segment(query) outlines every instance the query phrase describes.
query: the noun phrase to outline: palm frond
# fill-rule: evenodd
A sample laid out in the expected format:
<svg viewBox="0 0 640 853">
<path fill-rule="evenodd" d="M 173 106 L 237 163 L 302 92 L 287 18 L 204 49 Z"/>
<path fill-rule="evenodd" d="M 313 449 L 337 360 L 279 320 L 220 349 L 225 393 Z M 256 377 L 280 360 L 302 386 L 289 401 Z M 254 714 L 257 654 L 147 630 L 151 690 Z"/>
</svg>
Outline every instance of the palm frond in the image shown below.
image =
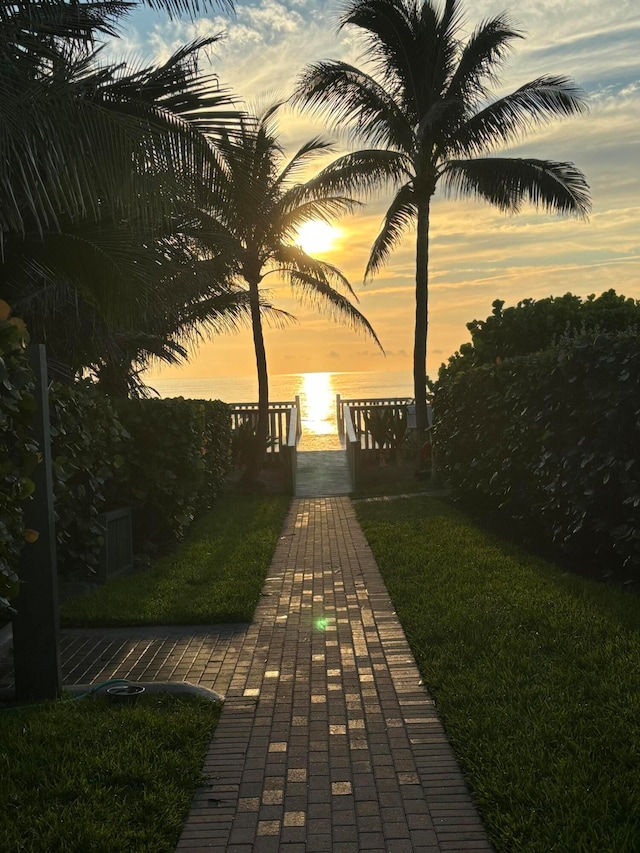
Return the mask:
<svg viewBox="0 0 640 853">
<path fill-rule="evenodd" d="M 583 217 L 589 213 L 591 206 L 589 188 L 583 173 L 572 163 L 530 159 L 508 158 L 479 158 L 468 160 L 451 160 L 442 168 L 441 178 L 445 192 L 449 196 L 473 196 L 487 201 L 505 211 L 518 213 L 524 201 L 552 212 Z"/>
<path fill-rule="evenodd" d="M 486 107 L 457 126 L 452 126 L 450 135 L 445 132 L 440 151 L 447 155 L 471 155 L 485 152 L 501 145 L 507 145 L 519 140 L 530 127 L 544 125 L 555 119 L 584 113 L 588 109 L 584 94 L 569 78 L 554 76 L 544 76 L 530 82 Z"/>
<path fill-rule="evenodd" d="M 365 282 L 375 275 L 386 262 L 391 252 L 399 243 L 405 231 L 415 220 L 417 213 L 417 208 L 412 187 L 409 183 L 400 188 L 386 213 L 382 227 L 372 247 L 365 272 Z"/>
<path fill-rule="evenodd" d="M 202 133 L 217 136 L 223 129 L 231 133 L 244 114 L 237 110 L 222 110 L 221 108 L 236 103 L 231 90 L 220 85 L 217 75 L 200 73 L 200 54 L 221 38 L 221 34 L 199 38 L 179 48 L 166 62 L 159 66 L 143 68 L 131 73 L 125 68 L 118 69 L 109 85 L 102 86 L 101 91 L 116 101 L 126 100 L 145 103 L 179 116 Z"/>
<path fill-rule="evenodd" d="M 225 12 L 234 12 L 234 4 L 233 0 L 140 0 L 143 4 L 154 10 L 167 12 L 171 18 L 178 18 L 185 15 L 195 19 L 207 14 L 211 10 L 221 10 Z"/>
<path fill-rule="evenodd" d="M 382 149 L 365 149 L 349 153 L 338 158 L 307 182 L 306 186 L 315 193 L 354 193 L 366 197 L 386 186 L 396 184 L 400 181 L 409 179 L 413 172 L 413 164 L 410 157 L 403 153 Z"/>
<path fill-rule="evenodd" d="M 356 27 L 366 46 L 366 56 L 383 78 L 387 89 L 396 101 L 400 95 L 406 107 L 412 108 L 414 115 L 418 102 L 418 81 L 415 72 L 425 61 L 430 62 L 429 52 L 418 55 L 421 46 L 415 36 L 419 29 L 419 4 L 413 0 L 351 0 L 340 20 L 340 29 L 349 26 Z"/>
<path fill-rule="evenodd" d="M 261 316 L 265 319 L 268 326 L 280 330 L 286 328 L 287 325 L 298 324 L 297 318 L 289 312 L 277 308 L 268 302 L 265 302 L 261 297 L 260 310 Z"/>
<path fill-rule="evenodd" d="M 289 274 L 288 270 L 296 270 L 302 274 L 324 281 L 333 288 L 340 288 L 344 290 L 357 300 L 355 293 L 349 281 L 339 268 L 327 262 L 308 255 L 301 247 L 283 244 L 272 254 L 272 262 L 277 265 L 272 271 L 276 273 Z"/>
<path fill-rule="evenodd" d="M 347 197 L 329 196 L 314 198 L 308 201 L 300 200 L 305 198 L 308 194 L 301 194 L 301 199 L 291 197 L 291 193 L 287 193 L 274 209 L 273 234 L 278 233 L 285 238 L 293 237 L 299 226 L 312 220 L 320 220 L 329 224 L 346 214 L 352 213 L 360 206 L 359 202 Z M 304 186 L 298 189 L 304 190 Z"/>
<path fill-rule="evenodd" d="M 489 91 L 484 81 L 494 83 L 497 79 L 497 72 L 514 40 L 523 37 L 522 33 L 514 28 L 506 15 L 502 14 L 479 24 L 460 53 L 456 67 L 443 96 L 446 101 L 459 102 L 462 106 L 475 103 L 488 97 Z"/>
<path fill-rule="evenodd" d="M 13 0 L 0 4 L 0 53 L 4 56 L 22 57 L 25 61 L 33 60 L 35 55 L 44 53 L 51 57 L 58 51 L 60 41 L 75 41 L 87 44 L 94 43 L 96 36 L 118 36 L 118 23 L 131 11 L 131 4 L 125 0 L 98 0 L 98 2 L 70 3 L 63 0 L 41 0 L 37 2 L 30 0 Z"/>
<path fill-rule="evenodd" d="M 321 137 L 317 136 L 304 143 L 288 162 L 282 170 L 276 182 L 278 186 L 283 186 L 297 175 L 306 167 L 309 161 L 320 154 L 332 151 L 334 146 L 332 142 Z"/>
<path fill-rule="evenodd" d="M 327 281 L 296 269 L 282 270 L 289 281 L 296 296 L 305 304 L 309 305 L 331 319 L 340 322 L 346 322 L 350 328 L 363 332 L 373 339 L 384 354 L 384 350 L 372 326 L 363 314 L 355 308 L 347 298 L 333 288 Z"/>
<path fill-rule="evenodd" d="M 390 147 L 407 152 L 411 151 L 413 138 L 411 121 L 384 86 L 366 73 L 344 62 L 328 61 L 311 64 L 298 79 L 290 102 L 325 120 L 331 128 L 347 127 L 354 138 L 362 138 L 376 146 Z"/>
</svg>

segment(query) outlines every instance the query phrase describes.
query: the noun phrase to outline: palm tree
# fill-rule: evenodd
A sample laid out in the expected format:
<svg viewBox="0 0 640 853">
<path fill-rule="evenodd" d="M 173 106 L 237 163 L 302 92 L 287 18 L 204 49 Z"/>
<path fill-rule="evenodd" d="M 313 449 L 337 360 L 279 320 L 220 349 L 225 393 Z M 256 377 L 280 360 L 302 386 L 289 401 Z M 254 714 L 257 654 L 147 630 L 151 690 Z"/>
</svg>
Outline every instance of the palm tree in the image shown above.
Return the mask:
<svg viewBox="0 0 640 853">
<path fill-rule="evenodd" d="M 298 81 L 293 101 L 322 115 L 335 126 L 349 126 L 354 136 L 375 147 L 344 158 L 345 167 L 355 155 L 361 164 L 367 157 L 371 163 L 365 186 L 390 180 L 396 190 L 370 254 L 364 280 L 377 273 L 409 225 L 416 225 L 416 297 L 413 371 L 418 428 L 427 427 L 426 380 L 429 238 L 431 203 L 438 185 L 450 196 L 476 197 L 515 214 L 525 201 L 560 214 L 586 215 L 590 206 L 589 189 L 583 174 L 571 163 L 487 155 L 520 139 L 527 129 L 586 110 L 584 98 L 573 82 L 564 77 L 543 76 L 521 86 L 513 93 L 491 100 L 490 88 L 513 41 L 522 37 L 504 14 L 481 23 L 464 44 L 461 34 L 463 23 L 459 0 L 445 0 L 441 10 L 434 0 L 350 0 L 340 20 L 340 28 L 354 26 L 364 37 L 372 74 L 341 61 L 322 61 L 309 66 Z M 360 179 L 356 169 L 350 179 L 346 168 L 341 189 L 352 192 Z"/>
<path fill-rule="evenodd" d="M 152 361 L 176 364 L 187 360 L 190 350 L 202 340 L 249 323 L 249 306 L 246 292 L 227 281 L 227 267 L 220 252 L 204 252 L 189 234 L 181 233 L 175 222 L 164 237 L 157 233 L 133 236 L 128 224 L 84 222 L 44 235 L 43 239 L 22 240 L 22 253 L 12 243 L 5 259 L 3 293 L 17 315 L 25 320 L 32 336 L 47 346 L 49 364 L 62 368 L 69 377 L 89 371 L 99 378 L 101 388 L 110 394 L 145 393 L 139 374 Z"/>
<path fill-rule="evenodd" d="M 273 105 L 255 120 L 243 119 L 239 133 L 223 133 L 217 144 L 221 169 L 219 196 L 213 209 L 202 212 L 201 238 L 220 248 L 232 267 L 232 277 L 248 290 L 258 380 L 259 402 L 255 457 L 248 469 L 248 480 L 256 475 L 267 440 L 269 391 L 260 294 L 265 277 L 274 274 L 289 283 L 298 298 L 368 334 L 381 346 L 370 324 L 348 299 L 356 297 L 349 282 L 336 266 L 310 256 L 296 244 L 298 227 L 305 222 L 318 219 L 328 222 L 358 205 L 353 199 L 333 192 L 332 183 L 337 173 L 329 166 L 314 178 L 299 183 L 300 175 L 314 159 L 330 150 L 330 143 L 318 137 L 309 140 L 288 161 L 279 140 L 275 116 L 279 105 Z"/>
<path fill-rule="evenodd" d="M 125 89 L 115 67 L 98 67 L 96 41 L 103 35 L 117 35 L 120 20 L 133 5 L 123 0 L 99 0 L 83 4 L 59 0 L 0 0 L 0 120 L 3 130 L 0 146 L 0 240 L 7 234 L 20 234 L 58 227 L 61 216 L 85 217 L 104 214 L 105 206 L 125 217 L 141 211 L 140 198 L 146 199 L 146 211 L 154 205 L 166 212 L 166 197 L 147 177 L 165 172 L 164 189 L 187 168 L 201 168 L 207 152 L 193 122 L 171 122 L 170 111 L 175 113 L 177 104 L 166 93 L 177 75 L 188 76 L 188 62 L 183 58 L 154 78 L 150 87 L 131 77 L 128 92 L 129 109 L 123 106 Z M 197 94 L 193 86 L 184 110 L 208 105 L 207 100 L 217 87 L 217 79 L 212 76 L 204 79 Z M 176 12 L 199 13 L 200 0 L 148 0 L 147 5 Z M 208 0 L 205 7 L 232 7 L 230 0 Z M 168 111 L 152 101 L 169 99 Z M 195 105 L 196 93 L 202 103 Z"/>
<path fill-rule="evenodd" d="M 22 79 L 22 88 L 0 92 L 0 103 L 30 91 L 37 104 L 43 99 L 44 113 L 9 122 L 1 143 L 2 201 L 0 216 L 2 251 L 0 274 L 3 297 L 22 315 L 37 340 L 47 343 L 51 357 L 75 372 L 92 367 L 104 378 L 117 376 L 119 389 L 136 388 L 136 368 L 152 357 L 173 361 L 185 358 L 184 343 L 204 334 L 238 325 L 249 308 L 245 294 L 224 284 L 226 270 L 211 253 L 197 254 L 193 241 L 182 233 L 192 211 L 215 191 L 217 161 L 210 141 L 222 127 L 229 129 L 239 119 L 228 91 L 221 89 L 215 76 L 199 74 L 198 57 L 217 37 L 198 40 L 180 49 L 164 64 L 131 72 L 124 66 L 99 66 L 93 44 L 85 39 L 84 30 L 64 32 L 66 17 L 77 21 L 65 3 L 43 4 L 35 8 L 59 34 L 51 41 L 37 29 L 38 14 L 28 21 L 34 32 L 27 46 L 0 38 L 0 64 L 9 76 Z M 13 30 L 24 40 L 23 32 L 0 17 L 0 35 Z M 43 125 L 36 134 L 32 122 Z"/>
</svg>

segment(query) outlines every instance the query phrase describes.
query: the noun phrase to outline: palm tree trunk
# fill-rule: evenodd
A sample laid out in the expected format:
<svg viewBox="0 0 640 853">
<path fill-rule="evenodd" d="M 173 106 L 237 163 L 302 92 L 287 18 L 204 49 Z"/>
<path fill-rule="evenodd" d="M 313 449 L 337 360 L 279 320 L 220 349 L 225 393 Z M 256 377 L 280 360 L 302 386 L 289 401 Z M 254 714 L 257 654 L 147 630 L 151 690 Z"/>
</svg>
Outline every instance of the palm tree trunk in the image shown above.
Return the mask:
<svg viewBox="0 0 640 853">
<path fill-rule="evenodd" d="M 244 477 L 247 482 L 254 482 L 263 464 L 268 432 L 268 413 L 269 397 L 267 363 L 261 319 L 258 281 L 249 281 L 250 306 L 254 347 L 256 360 L 258 384 L 258 418 L 255 439 L 255 444 Z"/>
<path fill-rule="evenodd" d="M 414 380 L 414 390 L 416 409 L 416 423 L 418 431 L 424 431 L 428 426 L 426 387 L 426 366 L 428 323 L 428 276 L 430 198 L 418 204 L 418 213 L 416 247 L 416 305 L 413 372 Z"/>
</svg>

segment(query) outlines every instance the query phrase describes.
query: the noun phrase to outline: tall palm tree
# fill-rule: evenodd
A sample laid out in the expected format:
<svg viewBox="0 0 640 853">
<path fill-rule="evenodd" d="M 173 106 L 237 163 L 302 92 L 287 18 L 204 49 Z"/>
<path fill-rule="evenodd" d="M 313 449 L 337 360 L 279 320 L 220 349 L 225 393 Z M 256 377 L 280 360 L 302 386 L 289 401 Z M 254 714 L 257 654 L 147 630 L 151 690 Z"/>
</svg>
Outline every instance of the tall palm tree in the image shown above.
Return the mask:
<svg viewBox="0 0 640 853">
<path fill-rule="evenodd" d="M 525 201 L 560 214 L 586 215 L 590 206 L 589 189 L 583 174 L 571 163 L 487 155 L 520 139 L 527 129 L 586 110 L 584 98 L 573 82 L 564 77 L 542 76 L 520 87 L 510 94 L 491 100 L 491 85 L 513 41 L 523 36 L 503 14 L 481 23 L 465 42 L 462 37 L 463 20 L 459 0 L 446 0 L 440 9 L 435 0 L 350 0 L 340 20 L 340 28 L 352 26 L 364 37 L 372 73 L 339 61 L 322 61 L 309 66 L 298 81 L 293 101 L 322 115 L 335 126 L 348 126 L 355 137 L 376 148 L 357 152 L 358 163 L 370 160 L 365 186 L 390 180 L 396 190 L 370 254 L 364 279 L 376 274 L 409 226 L 416 225 L 416 298 L 413 372 L 418 428 L 427 427 L 426 378 L 430 206 L 438 185 L 450 196 L 469 196 L 487 201 L 505 211 L 518 212 Z M 360 177 L 357 168 L 350 179 L 345 169 L 341 189 L 352 192 Z"/>
<path fill-rule="evenodd" d="M 290 284 L 296 297 L 366 333 L 380 346 L 377 336 L 369 323 L 350 301 L 355 295 L 349 282 L 339 269 L 327 262 L 311 257 L 296 244 L 298 228 L 305 222 L 312 220 L 330 221 L 341 214 L 353 210 L 357 202 L 332 190 L 335 174 L 329 166 L 315 177 L 300 183 L 300 177 L 314 159 L 330 150 L 330 143 L 318 137 L 309 140 L 288 161 L 279 139 L 275 116 L 279 105 L 274 105 L 254 120 L 244 120 L 238 133 L 224 133 L 217 143 L 221 169 L 219 200 L 211 210 L 202 212 L 202 238 L 218 246 L 232 267 L 232 277 L 245 287 L 249 295 L 259 394 L 259 403 L 255 458 L 249 469 L 249 478 L 257 473 L 267 439 L 269 390 L 260 296 L 265 276 L 275 275 Z"/>
</svg>

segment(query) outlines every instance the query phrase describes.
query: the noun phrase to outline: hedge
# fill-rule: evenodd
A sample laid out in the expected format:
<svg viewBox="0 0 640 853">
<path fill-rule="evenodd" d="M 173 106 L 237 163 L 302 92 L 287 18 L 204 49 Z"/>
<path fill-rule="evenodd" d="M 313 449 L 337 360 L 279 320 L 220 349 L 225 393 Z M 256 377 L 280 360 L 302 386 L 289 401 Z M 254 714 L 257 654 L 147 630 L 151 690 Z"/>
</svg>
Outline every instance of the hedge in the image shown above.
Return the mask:
<svg viewBox="0 0 640 853">
<path fill-rule="evenodd" d="M 615 557 L 631 574 L 640 574 L 640 338 L 634 330 L 622 333 L 581 337 L 537 354 L 476 368 L 457 374 L 443 371 L 435 391 L 434 408 L 436 415 L 435 435 L 439 464 L 450 485 L 460 494 L 482 496 L 510 517 L 526 521 L 532 533 L 554 541 L 573 554 Z"/>
<path fill-rule="evenodd" d="M 130 505 L 134 518 L 134 548 L 140 553 L 166 547 L 183 536 L 197 513 L 210 507 L 222 488 L 230 462 L 230 413 L 227 405 L 219 401 L 167 400 L 114 400 L 105 396 L 90 381 L 70 384 L 53 383 L 50 392 L 50 408 L 58 570 L 61 577 L 90 578 L 97 569 L 104 534 L 97 518 L 102 512 Z M 20 553 L 28 534 L 22 527 L 22 502 L 32 494 L 33 484 L 28 476 L 38 460 L 37 448 L 28 437 L 34 411 L 33 378 L 23 344 L 26 332 L 21 324 L 0 318 L 0 617 L 18 591 L 16 572 Z"/>
<path fill-rule="evenodd" d="M 132 440 L 124 448 L 125 464 L 128 478 L 117 496 L 121 504 L 134 507 L 134 542 L 139 550 L 154 550 L 182 537 L 194 519 L 197 510 L 208 509 L 219 492 L 228 470 L 231 425 L 228 405 L 218 401 L 198 401 L 179 398 L 175 399 L 139 399 L 118 401 L 118 412 Z"/>
<path fill-rule="evenodd" d="M 56 527 L 58 573 L 63 576 L 87 576 L 97 571 L 103 540 L 103 531 L 98 519 L 100 513 L 112 508 L 126 482 L 123 453 L 130 437 L 120 421 L 113 403 L 90 382 L 67 384 L 54 383 L 50 392 L 50 412 Z"/>
<path fill-rule="evenodd" d="M 29 534 L 24 532 L 22 506 L 33 490 L 34 485 L 29 476 L 37 462 L 37 448 L 31 440 L 29 434 L 34 414 L 34 402 L 33 397 L 34 379 L 23 344 L 28 340 L 24 326 L 19 319 L 10 318 L 10 307 L 0 299 L 0 617 L 10 610 L 9 599 L 13 598 L 18 592 L 16 569 L 21 550 Z"/>
</svg>

